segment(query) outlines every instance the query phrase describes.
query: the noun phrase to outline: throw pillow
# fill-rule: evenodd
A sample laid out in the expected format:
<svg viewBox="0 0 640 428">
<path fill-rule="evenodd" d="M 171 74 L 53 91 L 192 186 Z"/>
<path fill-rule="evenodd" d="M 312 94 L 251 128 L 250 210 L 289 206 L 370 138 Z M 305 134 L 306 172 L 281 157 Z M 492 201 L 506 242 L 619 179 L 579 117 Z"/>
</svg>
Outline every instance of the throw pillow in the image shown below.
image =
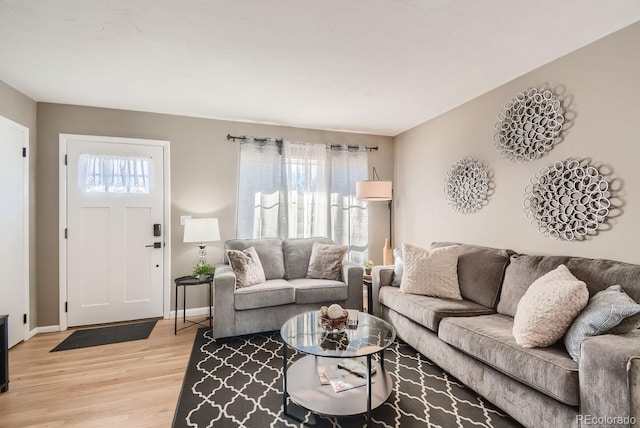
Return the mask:
<svg viewBox="0 0 640 428">
<path fill-rule="evenodd" d="M 613 334 L 626 334 L 631 332 L 639 328 L 640 328 L 640 313 L 636 314 L 624 319 L 617 325 L 606 333 Z"/>
<path fill-rule="evenodd" d="M 640 313 L 624 318 L 621 322 L 607 332 L 609 334 L 626 334 L 640 328 Z M 634 302 L 636 301 L 626 294 L 628 297 Z M 620 287 L 625 294 L 627 293 Z"/>
<path fill-rule="evenodd" d="M 227 257 L 236 276 L 236 288 L 242 288 L 257 284 L 266 282 L 265 273 L 260 259 L 254 247 L 250 247 L 241 251 L 239 250 L 227 250 Z"/>
<path fill-rule="evenodd" d="M 393 249 L 394 265 L 394 270 L 393 279 L 391 283 L 392 287 L 393 286 L 399 287 L 402 279 L 404 266 L 402 254 L 402 249 Z"/>
<path fill-rule="evenodd" d="M 583 340 L 589 337 L 605 334 L 620 323 L 622 320 L 640 313 L 640 306 L 623 291 L 620 285 L 615 285 L 595 294 L 589 301 L 587 306 L 576 318 L 568 330 L 564 338 L 565 347 L 574 361 L 579 362 L 580 356 L 580 346 Z"/>
<path fill-rule="evenodd" d="M 343 258 L 347 251 L 348 247 L 331 244 L 325 244 L 314 242 L 313 244 L 307 272 L 307 278 L 326 279 L 342 281 L 342 274 Z"/>
<path fill-rule="evenodd" d="M 400 291 L 406 293 L 462 300 L 459 287 L 457 274 L 458 246 L 436 248 L 429 250 L 403 243 L 402 249 L 404 266 L 400 287 Z"/>
<path fill-rule="evenodd" d="M 527 290 L 518 304 L 514 319 L 513 335 L 517 343 L 525 348 L 546 347 L 555 343 L 563 336 L 575 318 L 587 304 L 589 296 L 586 284 L 573 276 L 567 267 L 562 264 L 555 269 L 535 280 Z"/>
</svg>

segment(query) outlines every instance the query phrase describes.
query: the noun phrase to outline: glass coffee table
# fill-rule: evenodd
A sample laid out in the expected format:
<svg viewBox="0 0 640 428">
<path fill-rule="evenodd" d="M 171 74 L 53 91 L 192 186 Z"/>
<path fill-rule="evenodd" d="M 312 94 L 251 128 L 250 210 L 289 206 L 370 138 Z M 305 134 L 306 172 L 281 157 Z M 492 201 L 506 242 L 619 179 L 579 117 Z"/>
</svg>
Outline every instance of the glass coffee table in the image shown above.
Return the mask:
<svg viewBox="0 0 640 428">
<path fill-rule="evenodd" d="M 329 332 L 320 325 L 320 315 L 319 310 L 298 315 L 285 322 L 280 332 L 283 342 L 283 408 L 285 416 L 300 422 L 304 421 L 288 412 L 287 397 L 298 405 L 316 414 L 335 416 L 346 416 L 366 413 L 367 426 L 371 426 L 371 410 L 383 404 L 391 394 L 393 386 L 391 378 L 384 368 L 384 350 L 394 342 L 396 335 L 395 329 L 388 322 L 367 313 L 350 311 L 347 327 L 339 332 Z M 365 357 L 368 371 L 364 372 L 367 380 L 364 386 L 354 388 L 336 393 L 331 385 L 321 385 L 318 366 L 335 366 L 339 360 L 353 357 Z M 289 347 L 308 355 L 306 355 L 289 365 Z M 376 370 L 372 376 L 366 376 L 372 369 Z M 377 361 L 371 357 L 378 353 Z"/>
</svg>

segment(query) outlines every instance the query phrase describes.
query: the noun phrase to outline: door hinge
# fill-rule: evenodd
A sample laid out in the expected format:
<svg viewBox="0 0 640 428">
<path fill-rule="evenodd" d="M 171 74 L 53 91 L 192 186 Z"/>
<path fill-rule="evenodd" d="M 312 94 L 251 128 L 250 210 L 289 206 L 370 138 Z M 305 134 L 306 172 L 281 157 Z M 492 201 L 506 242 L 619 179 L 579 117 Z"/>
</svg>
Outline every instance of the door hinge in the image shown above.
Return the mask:
<svg viewBox="0 0 640 428">
<path fill-rule="evenodd" d="M 25 147 L 23 147 L 22 151 L 22 155 L 25 159 L 27 156 L 27 148 Z"/>
<path fill-rule="evenodd" d="M 27 324 L 27 314 L 25 314 L 27 313 L 23 314 L 23 324 Z"/>
<path fill-rule="evenodd" d="M 67 158 L 67 154 L 65 154 L 64 161 L 64 163 L 65 167 L 68 163 L 67 164 L 68 159 Z"/>
<path fill-rule="evenodd" d="M 68 302 L 65 302 L 65 313 L 69 312 L 68 311 Z"/>
<path fill-rule="evenodd" d="M 68 239 L 68 230 L 69 229 L 65 228 L 64 233 L 64 238 L 67 239 Z"/>
</svg>

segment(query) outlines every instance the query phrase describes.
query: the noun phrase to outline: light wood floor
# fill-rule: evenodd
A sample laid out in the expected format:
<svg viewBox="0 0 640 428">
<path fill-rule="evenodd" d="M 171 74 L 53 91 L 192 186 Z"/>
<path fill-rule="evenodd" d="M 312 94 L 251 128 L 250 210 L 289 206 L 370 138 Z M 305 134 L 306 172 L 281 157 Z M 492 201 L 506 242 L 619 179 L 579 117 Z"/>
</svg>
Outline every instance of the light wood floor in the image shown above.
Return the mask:
<svg viewBox="0 0 640 428">
<path fill-rule="evenodd" d="M 149 339 L 87 348 L 50 353 L 49 351 L 73 331 L 41 334 L 13 347 L 9 352 L 9 370 L 10 378 L 9 391 L 0 395 L 0 428 L 25 427 L 113 427 L 117 428 L 136 427 L 170 427 L 193 343 L 196 327 L 187 329 L 174 336 L 172 320 L 159 320 Z"/>
</svg>

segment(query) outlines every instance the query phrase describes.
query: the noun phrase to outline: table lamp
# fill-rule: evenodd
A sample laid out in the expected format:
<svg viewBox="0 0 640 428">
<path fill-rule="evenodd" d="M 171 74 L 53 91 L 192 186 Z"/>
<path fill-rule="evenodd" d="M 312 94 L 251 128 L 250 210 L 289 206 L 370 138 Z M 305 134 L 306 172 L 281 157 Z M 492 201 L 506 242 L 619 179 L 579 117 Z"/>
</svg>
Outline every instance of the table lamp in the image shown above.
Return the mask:
<svg viewBox="0 0 640 428">
<path fill-rule="evenodd" d="M 183 242 L 187 243 L 194 242 L 198 242 L 199 250 L 199 260 L 197 266 L 202 266 L 206 264 L 206 242 L 220 241 L 220 236 L 218 218 L 198 218 L 196 219 L 188 219 L 185 224 Z"/>
</svg>

